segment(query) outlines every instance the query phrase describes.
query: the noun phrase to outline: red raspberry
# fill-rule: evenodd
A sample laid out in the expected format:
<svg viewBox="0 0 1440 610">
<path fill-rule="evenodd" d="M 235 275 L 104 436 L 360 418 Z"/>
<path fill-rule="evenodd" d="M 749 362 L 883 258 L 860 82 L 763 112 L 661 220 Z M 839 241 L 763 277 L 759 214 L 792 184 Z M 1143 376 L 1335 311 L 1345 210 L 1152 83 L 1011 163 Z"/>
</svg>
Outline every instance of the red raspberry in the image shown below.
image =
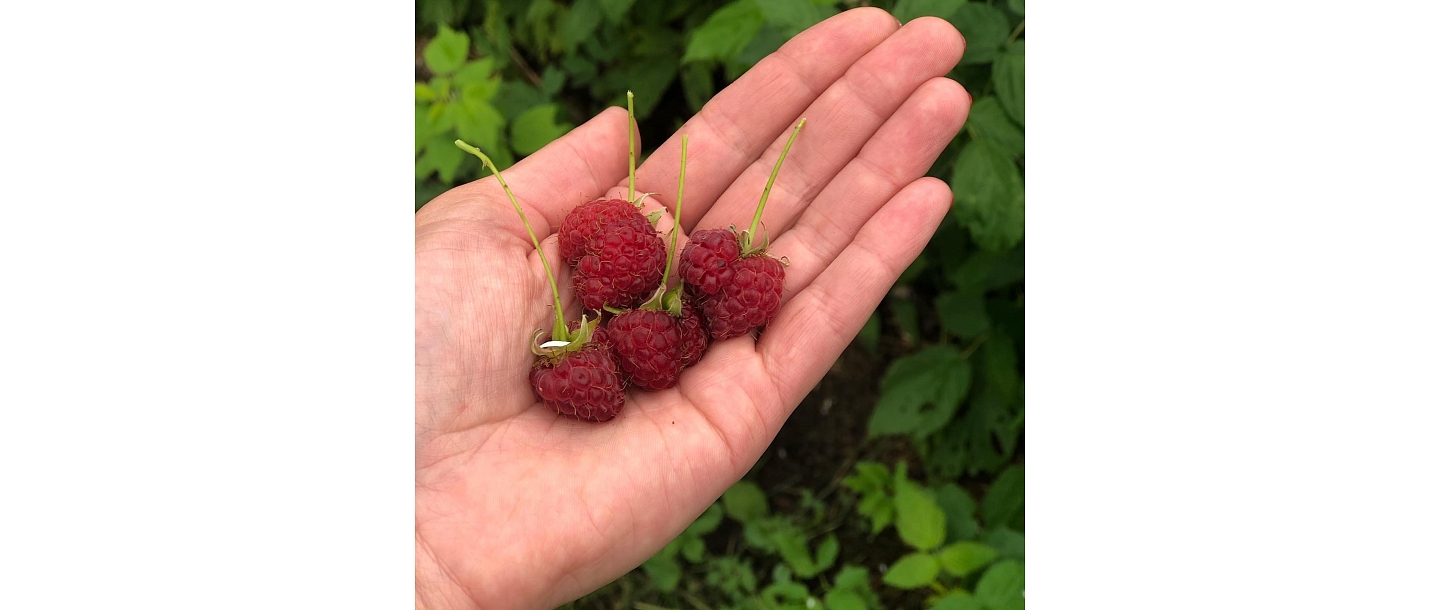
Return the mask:
<svg viewBox="0 0 1440 610">
<path fill-rule="evenodd" d="M 703 320 L 693 306 L 687 302 L 682 305 L 682 315 L 678 320 L 682 340 L 680 358 L 680 365 L 682 369 L 687 367 L 699 361 L 708 347 L 709 339 Z"/>
<path fill-rule="evenodd" d="M 778 311 L 783 290 L 784 268 L 779 260 L 763 255 L 757 255 L 742 258 L 732 266 L 733 278 L 717 295 L 704 298 L 701 303 L 701 309 L 713 339 L 717 341 L 744 334 L 767 323 Z"/>
<path fill-rule="evenodd" d="M 740 259 L 740 247 L 735 232 L 725 229 L 705 229 L 696 232 L 691 236 L 680 258 L 679 273 L 686 285 L 687 290 L 696 295 L 714 295 L 720 292 L 722 288 L 730 283 L 734 273 L 732 266 Z"/>
<path fill-rule="evenodd" d="M 648 222 L 635 206 L 622 199 L 600 199 L 585 203 L 571 210 L 563 220 L 558 232 L 561 256 L 571 265 L 575 265 L 586 252 L 586 247 L 590 240 L 607 227 L 613 225 L 634 226 L 638 228 L 649 226 Z"/>
<path fill-rule="evenodd" d="M 619 371 L 609 351 L 600 343 L 588 343 L 578 351 L 566 354 L 556 362 L 541 357 L 528 375 L 537 398 L 558 414 L 582 420 L 601 422 L 614 418 L 624 406 L 625 394 Z"/>
<path fill-rule="evenodd" d="M 586 310 L 599 311 L 605 305 L 620 308 L 634 308 L 654 294 L 662 275 L 666 259 L 666 247 L 658 233 L 646 222 L 642 228 L 624 224 L 608 225 L 588 242 L 585 255 L 580 257 L 573 278 L 576 295 Z"/>
<path fill-rule="evenodd" d="M 658 390 L 672 387 L 676 384 L 681 367 L 682 336 L 678 319 L 663 311 L 637 309 L 616 316 L 610 320 L 606 329 L 612 342 L 614 354 L 621 369 L 633 384 L 648 390 Z"/>
</svg>

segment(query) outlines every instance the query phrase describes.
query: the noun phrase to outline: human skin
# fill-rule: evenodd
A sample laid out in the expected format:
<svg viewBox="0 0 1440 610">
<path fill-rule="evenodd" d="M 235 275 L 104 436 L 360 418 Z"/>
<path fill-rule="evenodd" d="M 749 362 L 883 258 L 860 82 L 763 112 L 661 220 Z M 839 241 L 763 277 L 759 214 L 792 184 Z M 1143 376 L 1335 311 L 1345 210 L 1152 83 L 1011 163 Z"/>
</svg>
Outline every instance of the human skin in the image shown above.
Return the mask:
<svg viewBox="0 0 1440 610">
<path fill-rule="evenodd" d="M 763 217 L 772 255 L 788 258 L 783 306 L 761 334 L 720 341 L 668 391 L 630 391 L 620 416 L 602 425 L 561 418 L 535 400 L 529 381 L 531 334 L 553 326 L 553 303 L 539 258 L 515 212 L 493 176 L 452 189 L 416 213 L 416 606 L 428 608 L 553 608 L 594 590 L 641 564 L 677 535 L 754 464 L 796 406 L 830 368 L 904 269 L 917 257 L 946 215 L 953 197 L 944 182 L 923 176 L 963 123 L 972 100 L 957 83 L 944 77 L 960 58 L 965 43 L 946 21 L 921 17 L 903 26 L 879 9 L 853 9 L 804 31 L 720 93 L 646 160 L 637 172 L 636 192 L 653 192 L 644 211 L 664 210 L 659 229 L 668 231 L 679 167 L 679 135 L 690 134 L 681 230 L 748 225 L 765 180 L 798 118 L 808 119 L 774 187 Z M 571 207 L 603 195 L 626 197 L 627 121 L 624 109 L 610 108 L 504 172 L 558 275 L 566 313 L 580 315 L 552 234 Z"/>
</svg>

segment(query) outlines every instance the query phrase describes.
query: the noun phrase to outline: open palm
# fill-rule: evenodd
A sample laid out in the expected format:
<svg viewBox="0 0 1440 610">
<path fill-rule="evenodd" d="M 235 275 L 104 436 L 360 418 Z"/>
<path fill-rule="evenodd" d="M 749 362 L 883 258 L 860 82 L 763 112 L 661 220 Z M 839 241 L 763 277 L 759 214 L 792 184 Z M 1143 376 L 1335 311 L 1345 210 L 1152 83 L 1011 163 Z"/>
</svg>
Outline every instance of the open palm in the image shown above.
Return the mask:
<svg viewBox="0 0 1440 610">
<path fill-rule="evenodd" d="M 942 77 L 958 62 L 964 43 L 948 22 L 925 18 L 903 26 L 877 9 L 854 9 L 809 28 L 724 90 L 637 169 L 637 192 L 655 192 L 646 207 L 671 210 L 679 168 L 679 134 L 691 135 L 681 231 L 748 224 L 766 178 L 794 123 L 803 115 L 809 122 L 786 162 L 763 215 L 773 255 L 788 257 L 783 307 L 757 340 L 746 336 L 719 342 L 672 389 L 651 393 L 632 390 L 619 417 L 601 425 L 561 418 L 535 400 L 528 379 L 531 333 L 552 326 L 550 289 L 526 231 L 493 177 L 447 191 L 416 214 L 416 604 L 431 607 L 546 608 L 577 598 L 634 568 L 672 539 L 754 464 L 796 405 L 823 376 L 903 270 L 916 258 L 947 212 L 952 197 L 944 182 L 923 175 L 963 124 L 970 98 L 957 83 Z M 613 107 L 504 172 L 558 273 L 567 314 L 579 316 L 552 234 L 571 207 L 606 194 L 623 196 L 627 165 L 626 112 Z"/>
</svg>

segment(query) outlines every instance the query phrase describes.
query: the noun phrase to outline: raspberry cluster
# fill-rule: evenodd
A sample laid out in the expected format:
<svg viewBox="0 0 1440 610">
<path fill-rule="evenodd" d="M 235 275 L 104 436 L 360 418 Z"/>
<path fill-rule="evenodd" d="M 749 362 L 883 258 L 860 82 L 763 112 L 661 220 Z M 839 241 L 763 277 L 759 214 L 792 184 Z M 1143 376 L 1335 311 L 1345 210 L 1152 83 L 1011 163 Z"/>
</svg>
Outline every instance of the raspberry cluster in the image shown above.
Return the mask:
<svg viewBox="0 0 1440 610">
<path fill-rule="evenodd" d="M 681 281 L 670 289 L 669 274 L 675 264 L 678 229 L 670 231 L 668 253 L 665 241 L 634 202 L 634 143 L 631 139 L 630 199 L 600 198 L 575 207 L 566 215 L 557 231 L 561 256 L 572 269 L 573 291 L 587 313 L 579 321 L 566 323 L 556 279 L 542 250 L 540 256 L 550 281 L 556 319 L 548 341 L 530 346 L 537 358 L 528 375 L 536 398 L 557 414 L 598 423 L 615 418 L 624 406 L 627 385 L 655 392 L 676 386 L 682 371 L 700 361 L 712 341 L 748 334 L 771 320 L 780 306 L 784 276 L 783 262 L 765 255 L 765 245 L 751 242 L 779 167 L 805 120 L 801 120 L 782 152 L 759 203 L 749 231 L 705 230 L 695 232 L 681 255 L 677 271 Z M 456 145 L 479 157 L 497 178 L 526 227 L 537 250 L 541 247 L 514 195 L 487 156 L 459 140 Z M 679 184 L 675 200 L 674 219 L 681 216 L 689 136 L 682 135 Z M 633 96 L 630 129 L 633 137 Z"/>
</svg>

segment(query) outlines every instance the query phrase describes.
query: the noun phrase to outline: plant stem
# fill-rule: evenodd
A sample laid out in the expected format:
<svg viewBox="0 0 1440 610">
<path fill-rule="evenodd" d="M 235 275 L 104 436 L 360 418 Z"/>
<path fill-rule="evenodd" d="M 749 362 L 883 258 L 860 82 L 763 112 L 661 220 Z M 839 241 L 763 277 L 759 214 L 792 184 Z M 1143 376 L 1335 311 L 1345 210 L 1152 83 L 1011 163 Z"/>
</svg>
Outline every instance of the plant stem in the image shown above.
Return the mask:
<svg viewBox="0 0 1440 610">
<path fill-rule="evenodd" d="M 635 197 L 635 170 L 636 162 L 635 139 L 635 131 L 639 129 L 635 119 L 633 101 L 634 97 L 633 92 L 627 90 L 627 115 L 628 165 L 628 194 L 627 201 L 633 202 Z"/>
<path fill-rule="evenodd" d="M 681 136 L 680 168 L 679 181 L 671 231 L 669 249 L 660 285 L 662 289 L 668 285 L 668 279 L 674 259 L 678 240 L 678 232 L 681 214 L 687 161 L 688 134 Z"/>
<path fill-rule="evenodd" d="M 508 186 L 500 172 L 488 156 L 475 147 L 461 140 L 456 140 L 455 145 L 461 149 L 480 158 L 484 166 L 489 169 L 496 178 L 520 217 L 540 257 L 550 285 L 554 302 L 555 316 L 555 324 L 552 333 L 552 340 L 569 340 L 569 335 L 565 325 L 563 311 L 554 274 L 542 249 L 540 243 L 518 201 Z"/>
<path fill-rule="evenodd" d="M 781 153 L 770 175 L 761 197 L 750 226 L 749 231 L 752 241 L 758 230 L 761 217 L 772 188 L 777 177 L 781 166 L 807 119 L 802 118 L 796 126 Z"/>
<path fill-rule="evenodd" d="M 1019 34 L 1023 32 L 1025 25 L 1025 20 L 1023 17 L 1022 20 L 1012 32 L 1007 41 L 1007 45 L 1012 44 L 1017 40 Z"/>
</svg>

